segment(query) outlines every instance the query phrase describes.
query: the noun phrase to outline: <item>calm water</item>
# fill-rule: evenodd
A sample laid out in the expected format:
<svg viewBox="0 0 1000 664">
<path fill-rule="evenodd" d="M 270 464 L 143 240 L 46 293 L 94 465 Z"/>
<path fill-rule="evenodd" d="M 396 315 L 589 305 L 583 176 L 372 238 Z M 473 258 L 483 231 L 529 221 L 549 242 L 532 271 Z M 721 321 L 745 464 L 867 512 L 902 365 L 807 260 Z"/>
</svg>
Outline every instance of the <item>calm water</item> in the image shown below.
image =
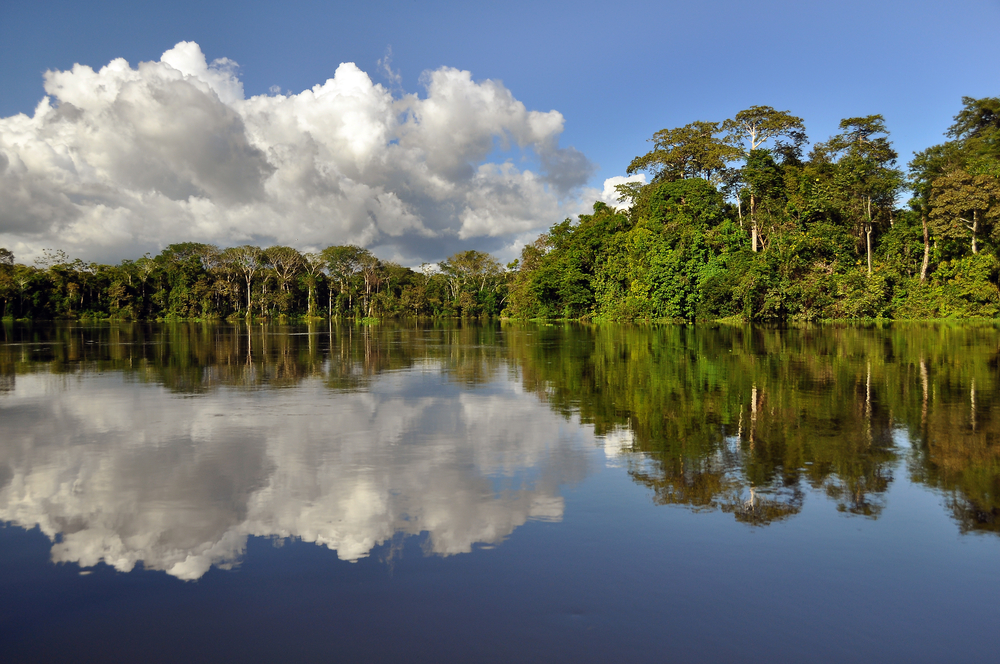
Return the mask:
<svg viewBox="0 0 1000 664">
<path fill-rule="evenodd" d="M 0 336 L 0 661 L 636 661 L 993 662 L 999 659 L 995 637 L 1000 621 L 1000 329 L 990 326 L 907 325 L 776 330 L 735 327 L 431 326 L 5 325 Z"/>
</svg>

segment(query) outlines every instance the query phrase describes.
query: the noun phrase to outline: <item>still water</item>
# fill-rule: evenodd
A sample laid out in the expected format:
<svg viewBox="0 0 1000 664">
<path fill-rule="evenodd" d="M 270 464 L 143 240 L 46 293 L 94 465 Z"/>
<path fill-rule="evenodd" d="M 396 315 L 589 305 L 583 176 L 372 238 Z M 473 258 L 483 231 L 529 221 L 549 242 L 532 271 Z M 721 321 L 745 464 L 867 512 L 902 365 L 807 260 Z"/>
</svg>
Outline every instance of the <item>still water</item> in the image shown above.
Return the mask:
<svg viewBox="0 0 1000 664">
<path fill-rule="evenodd" d="M 5 325 L 0 334 L 0 661 L 276 661 L 577 662 L 754 661 L 1000 662 L 1000 358 L 1000 330 L 993 326 L 917 325 L 796 328 L 384 324 L 380 326 L 95 325 Z"/>
</svg>

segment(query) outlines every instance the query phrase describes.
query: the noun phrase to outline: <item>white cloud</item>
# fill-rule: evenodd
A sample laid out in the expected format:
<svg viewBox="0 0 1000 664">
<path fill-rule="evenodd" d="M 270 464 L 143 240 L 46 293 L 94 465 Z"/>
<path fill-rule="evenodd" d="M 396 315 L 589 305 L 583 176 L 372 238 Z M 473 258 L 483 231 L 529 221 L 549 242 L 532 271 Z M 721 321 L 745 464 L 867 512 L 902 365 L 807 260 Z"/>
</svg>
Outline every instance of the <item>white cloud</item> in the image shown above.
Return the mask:
<svg viewBox="0 0 1000 664">
<path fill-rule="evenodd" d="M 501 249 L 526 232 L 537 231 L 589 207 L 591 189 L 582 189 L 595 168 L 578 150 L 558 147 L 565 120 L 558 111 L 531 111 L 497 80 L 474 81 L 470 72 L 445 67 L 423 74 L 426 95 L 393 94 L 351 63 L 340 64 L 332 79 L 296 94 L 274 94 L 245 98 L 236 63 L 224 58 L 208 63 L 198 44 L 182 41 L 156 61 L 132 66 L 119 58 L 97 71 L 86 65 L 45 73 L 45 97 L 33 113 L 0 119 L 0 243 L 26 261 L 46 247 L 60 247 L 75 256 L 110 261 L 141 255 L 174 242 L 199 241 L 227 245 L 249 242 L 290 244 L 305 249 L 353 242 L 420 263 L 472 245 L 484 250 Z M 487 161 L 500 147 L 538 162 L 535 169 Z"/>
<path fill-rule="evenodd" d="M 443 556 L 471 551 L 476 543 L 498 544 L 528 520 L 561 520 L 564 506 L 558 486 L 585 477 L 593 444 L 593 427 L 564 419 L 514 382 L 500 378 L 481 389 L 456 393 L 441 389 L 444 366 L 430 361 L 415 371 L 381 375 L 366 392 L 342 393 L 325 388 L 321 378 L 306 379 L 295 389 L 245 391 L 220 389 L 195 398 L 176 397 L 157 385 L 137 384 L 118 375 L 87 375 L 67 386 L 62 375 L 22 374 L 0 402 L 6 437 L 0 449 L 0 521 L 42 530 L 52 541 L 52 560 L 91 566 L 103 561 L 123 572 L 139 563 L 183 579 L 198 579 L 213 565 L 225 567 L 239 561 L 249 536 L 295 538 L 332 548 L 342 560 L 357 560 L 397 534 L 428 534 L 428 550 Z"/>
<path fill-rule="evenodd" d="M 637 174 L 629 176 L 616 176 L 609 178 L 604 181 L 603 190 L 599 192 L 595 198 L 613 207 L 621 209 L 626 209 L 630 207 L 628 202 L 619 200 L 620 195 L 615 187 L 618 185 L 634 182 L 642 184 L 646 184 L 646 174 Z"/>
</svg>

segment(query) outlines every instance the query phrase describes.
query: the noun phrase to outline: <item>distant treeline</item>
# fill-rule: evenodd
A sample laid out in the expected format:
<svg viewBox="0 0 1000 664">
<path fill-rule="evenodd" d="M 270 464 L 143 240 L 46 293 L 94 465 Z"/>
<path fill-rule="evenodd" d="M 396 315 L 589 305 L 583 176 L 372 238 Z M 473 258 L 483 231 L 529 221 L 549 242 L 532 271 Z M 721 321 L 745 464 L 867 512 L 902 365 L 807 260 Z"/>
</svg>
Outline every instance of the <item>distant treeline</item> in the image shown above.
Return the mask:
<svg viewBox="0 0 1000 664">
<path fill-rule="evenodd" d="M 597 202 L 592 214 L 555 224 L 505 268 L 491 255 L 473 250 L 458 253 L 434 268 L 418 271 L 380 260 L 364 248 L 335 245 L 312 255 L 287 247 L 219 247 L 193 243 L 171 245 L 158 255 L 110 266 L 69 260 L 63 252 L 48 252 L 35 266 L 15 265 L 12 253 L 0 248 L 0 301 L 3 317 L 28 318 L 101 317 L 128 319 L 311 316 L 376 317 L 409 315 L 530 318 L 667 319 L 690 320 L 738 317 L 759 322 L 835 318 L 1000 317 L 1000 98 L 965 98 L 945 141 L 915 155 L 904 174 L 881 115 L 847 118 L 840 123 L 841 132 L 803 152 L 807 139 L 802 119 L 766 106 L 754 106 L 723 122 L 697 122 L 653 134 L 653 150 L 632 160 L 628 173 L 648 172 L 651 182 L 620 185 L 621 210 Z M 913 194 L 906 208 L 896 205 L 907 190 Z"/>
<path fill-rule="evenodd" d="M 111 266 L 68 259 L 63 252 L 48 252 L 33 266 L 15 264 L 9 250 L 0 255 L 0 301 L 4 317 L 44 319 L 70 318 L 169 319 L 281 318 L 303 316 L 356 318 L 413 315 L 480 317 L 499 315 L 505 304 L 507 273 L 491 255 L 473 250 L 458 253 L 432 270 L 417 271 L 378 259 L 366 249 L 355 246 L 331 246 L 318 253 L 302 253 L 288 246 L 264 248 L 248 245 L 222 249 L 205 243 L 172 244 L 155 257 L 148 256 Z"/>
</svg>

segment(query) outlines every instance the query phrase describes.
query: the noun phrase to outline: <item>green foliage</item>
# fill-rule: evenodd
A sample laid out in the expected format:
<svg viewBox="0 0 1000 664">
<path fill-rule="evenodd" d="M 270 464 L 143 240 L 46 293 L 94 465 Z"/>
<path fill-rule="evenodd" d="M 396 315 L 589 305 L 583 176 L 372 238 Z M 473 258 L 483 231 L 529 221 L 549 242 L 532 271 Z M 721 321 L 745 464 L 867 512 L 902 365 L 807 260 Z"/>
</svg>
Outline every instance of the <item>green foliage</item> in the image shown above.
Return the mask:
<svg viewBox="0 0 1000 664">
<path fill-rule="evenodd" d="M 524 247 L 512 283 L 507 315 L 520 318 L 578 318 L 592 315 L 596 304 L 594 280 L 596 269 L 607 260 L 608 241 L 630 228 L 631 224 L 625 215 L 599 201 L 594 206 L 592 215 L 580 215 L 579 222 L 574 225 L 569 218 L 551 227 L 548 233 L 532 244 Z"/>
<path fill-rule="evenodd" d="M 742 318 L 757 321 L 997 315 L 995 263 L 1000 245 L 1000 162 L 991 156 L 997 132 L 994 100 L 967 100 L 950 133 L 955 140 L 919 153 L 911 163 L 909 184 L 916 195 L 909 209 L 897 210 L 896 201 L 904 182 L 883 116 L 873 115 L 843 119 L 838 134 L 814 146 L 806 162 L 800 157 L 806 131 L 800 119 L 764 106 L 749 109 L 722 123 L 697 122 L 653 135 L 654 150 L 633 160 L 628 171 L 649 170 L 655 178 L 645 186 L 633 183 L 623 193 L 631 205 L 626 215 L 598 205 L 576 225 L 567 219 L 524 249 L 512 287 L 508 314 L 525 317 L 595 317 L 609 320 Z"/>
<path fill-rule="evenodd" d="M 643 170 L 652 173 L 654 182 L 668 181 L 685 178 L 702 178 L 715 181 L 726 170 L 726 164 L 739 156 L 741 150 L 730 136 L 718 136 L 724 132 L 719 123 L 697 121 L 679 128 L 659 130 L 650 140 L 653 144 L 653 150 L 632 160 L 627 169 L 628 175 Z"/>
<path fill-rule="evenodd" d="M 154 258 L 146 257 L 112 266 L 71 261 L 63 252 L 46 252 L 36 267 L 0 263 L 0 310 L 6 317 L 45 319 L 70 318 L 136 320 L 289 319 L 319 315 L 318 300 L 327 299 L 329 315 L 360 319 L 412 315 L 491 317 L 499 315 L 507 296 L 508 275 L 494 258 L 480 252 L 462 252 L 445 261 L 446 270 L 464 269 L 461 287 L 452 294 L 447 273 L 421 273 L 377 258 L 366 249 L 350 246 L 329 247 L 318 254 L 303 255 L 290 246 L 262 248 L 250 245 L 225 249 L 198 243 L 172 244 Z"/>
<path fill-rule="evenodd" d="M 801 119 L 767 106 L 754 106 L 721 123 L 700 121 L 654 133 L 652 150 L 629 163 L 628 172 L 647 171 L 653 176 L 649 184 L 632 182 L 620 188 L 627 210 L 595 202 L 592 213 L 555 223 L 505 269 L 493 256 L 473 249 L 458 252 L 436 266 L 424 265 L 419 272 L 382 260 L 358 245 L 335 245 L 305 256 L 292 247 L 217 247 L 196 243 L 173 244 L 158 254 L 111 266 L 70 259 L 63 251 L 45 250 L 34 266 L 16 265 L 10 252 L 0 248 L 0 315 L 9 318 L 234 319 L 314 317 L 385 318 L 400 316 L 508 317 L 521 319 L 700 320 L 735 317 L 770 322 L 848 318 L 1000 317 L 1000 98 L 964 99 L 945 142 L 914 155 L 906 184 L 914 195 L 904 210 L 896 207 L 904 182 L 883 116 L 873 115 L 842 119 L 839 133 L 815 145 L 803 161 L 805 127 Z"/>
</svg>

